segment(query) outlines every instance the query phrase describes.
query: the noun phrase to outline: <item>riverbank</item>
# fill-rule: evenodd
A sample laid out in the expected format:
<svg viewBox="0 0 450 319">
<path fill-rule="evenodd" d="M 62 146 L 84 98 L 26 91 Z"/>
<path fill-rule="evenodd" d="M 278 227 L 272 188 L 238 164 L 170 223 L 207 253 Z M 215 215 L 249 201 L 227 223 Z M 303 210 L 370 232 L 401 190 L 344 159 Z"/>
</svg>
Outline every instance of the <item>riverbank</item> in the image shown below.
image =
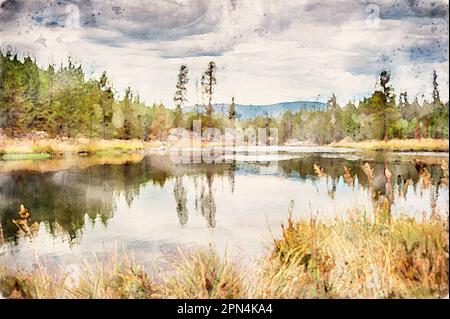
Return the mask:
<svg viewBox="0 0 450 319">
<path fill-rule="evenodd" d="M 386 141 L 380 140 L 372 140 L 356 142 L 349 139 L 345 139 L 328 145 L 332 147 L 347 148 L 374 151 L 394 151 L 403 152 L 414 151 L 418 152 L 422 151 L 433 152 L 449 152 L 449 139 L 431 139 L 425 138 L 423 139 L 408 139 L 402 140 L 398 139 L 394 139 Z"/>
<path fill-rule="evenodd" d="M 117 154 L 100 155 L 84 156 L 70 156 L 51 158 L 47 158 L 44 160 L 37 160 L 31 156 L 23 156 L 23 159 L 9 160 L 0 160 L 0 173 L 5 173 L 24 170 L 39 172 L 54 172 L 65 169 L 74 168 L 85 169 L 92 166 L 101 165 L 120 165 L 132 163 L 139 163 L 144 158 L 144 154 L 140 153 L 119 153 Z"/>
<path fill-rule="evenodd" d="M 150 141 L 144 141 L 135 139 L 131 140 L 124 140 L 114 139 L 110 140 L 81 138 L 73 139 L 12 139 L 2 138 L 0 141 L 0 160 L 8 161 L 21 160 L 34 160 L 65 157 L 69 157 L 74 155 L 81 156 L 101 155 L 108 156 L 129 153 L 142 153 L 156 151 L 164 151 L 171 146 L 186 147 L 190 148 L 194 147 L 205 147 L 222 146 L 221 141 L 194 141 L 194 145 L 182 140 L 178 141 L 162 142 L 158 140 Z M 448 139 L 423 139 L 391 140 L 387 141 L 373 140 L 357 142 L 347 139 L 331 144 L 324 147 L 337 148 L 342 148 L 358 150 L 378 151 L 417 152 L 449 152 L 449 143 Z"/>
<path fill-rule="evenodd" d="M 131 140 L 124 140 L 114 139 L 110 140 L 81 138 L 73 139 L 7 139 L 5 138 L 0 140 L 0 159 L 7 160 L 45 159 L 58 157 L 62 157 L 76 155 L 82 156 L 99 155 L 110 155 L 128 153 L 135 153 L 144 152 L 147 150 L 160 150 L 165 148 L 163 143 L 159 141 L 144 141 L 135 139 Z"/>
<path fill-rule="evenodd" d="M 169 263 L 172 268 L 168 272 L 156 271 L 147 272 L 131 258 L 129 254 L 115 253 L 91 266 L 81 260 L 79 268 L 68 273 L 61 271 L 51 271 L 38 262 L 28 271 L 14 266 L 14 261 L 0 258 L 0 291 L 6 298 L 441 298 L 448 295 L 449 264 L 448 259 L 448 218 L 435 216 L 420 221 L 404 217 L 382 223 L 372 222 L 361 212 L 356 211 L 345 220 L 339 219 L 326 223 L 314 220 L 293 221 L 290 217 L 287 225 L 283 227 L 282 236 L 275 240 L 271 253 L 259 263 L 259 269 L 250 271 L 242 268 L 228 257 L 219 256 L 213 248 L 182 252 Z"/>
</svg>

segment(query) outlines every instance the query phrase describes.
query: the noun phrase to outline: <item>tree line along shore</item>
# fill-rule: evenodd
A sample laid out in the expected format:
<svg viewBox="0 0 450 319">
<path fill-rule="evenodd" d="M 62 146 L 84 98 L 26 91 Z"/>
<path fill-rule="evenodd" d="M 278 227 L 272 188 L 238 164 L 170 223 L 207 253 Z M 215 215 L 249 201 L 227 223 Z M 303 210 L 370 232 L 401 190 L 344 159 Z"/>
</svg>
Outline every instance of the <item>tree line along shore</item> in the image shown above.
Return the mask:
<svg viewBox="0 0 450 319">
<path fill-rule="evenodd" d="M 146 141 L 136 139 L 130 140 L 122 140 L 114 139 L 110 140 L 81 138 L 75 139 L 0 139 L 0 160 L 27 160 L 57 158 L 65 158 L 75 156 L 89 156 L 93 155 L 104 156 L 110 156 L 131 153 L 163 152 L 169 150 L 171 146 L 195 146 L 227 146 L 218 142 L 206 142 L 204 141 L 199 144 L 187 144 L 181 141 L 172 143 L 162 142 L 158 140 Z M 357 142 L 349 139 L 342 139 L 344 140 L 329 144 L 330 147 L 349 148 L 361 151 L 428 152 L 448 152 L 449 148 L 449 143 L 448 139 L 395 139 L 387 141 L 379 140 L 370 140 Z M 288 146 L 305 146 L 304 142 L 298 145 L 294 142 Z M 313 146 L 309 142 L 306 146 Z"/>
<path fill-rule="evenodd" d="M 422 104 L 408 92 L 394 92 L 389 71 L 381 71 L 373 93 L 359 101 L 350 101 L 343 106 L 339 105 L 335 95 L 331 94 L 325 108 L 302 109 L 294 113 L 288 110 L 281 117 L 259 116 L 252 119 L 241 119 L 236 111 L 235 100 L 233 96 L 226 113 L 215 112 L 213 101 L 214 93 L 217 87 L 216 72 L 217 68 L 215 62 L 209 62 L 197 86 L 202 102 L 192 111 L 184 111 L 189 80 L 189 68 L 185 64 L 180 67 L 178 76 L 174 81 L 174 105 L 153 104 L 148 106 L 130 87 L 121 96 L 115 91 L 105 71 L 99 79 L 86 79 L 82 66 L 69 61 L 66 65 L 41 67 L 30 56 L 19 59 L 17 55 L 10 52 L 0 52 L 0 154 L 54 154 L 67 152 L 84 153 L 111 151 L 137 151 L 166 142 L 172 128 L 184 128 L 192 131 L 194 121 L 201 120 L 202 126 L 217 128 L 223 132 L 227 128 L 264 128 L 270 136 L 270 128 L 278 128 L 278 143 L 283 144 L 292 140 L 305 141 L 317 145 L 351 146 L 356 148 L 371 149 L 448 151 L 448 102 L 441 101 L 439 90 L 438 77 L 435 71 L 430 72 L 430 86 L 433 90 L 432 97 L 424 98 Z"/>
</svg>

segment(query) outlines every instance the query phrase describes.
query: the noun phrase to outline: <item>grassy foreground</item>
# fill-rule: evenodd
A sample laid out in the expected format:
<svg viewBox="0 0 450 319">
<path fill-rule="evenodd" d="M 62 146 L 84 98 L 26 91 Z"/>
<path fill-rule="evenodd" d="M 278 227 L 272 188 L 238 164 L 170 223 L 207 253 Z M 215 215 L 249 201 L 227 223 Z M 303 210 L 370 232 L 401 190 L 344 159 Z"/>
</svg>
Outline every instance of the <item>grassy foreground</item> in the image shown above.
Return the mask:
<svg viewBox="0 0 450 319">
<path fill-rule="evenodd" d="M 115 254 L 106 260 L 93 265 L 83 264 L 77 276 L 60 271 L 50 271 L 43 265 L 38 265 L 31 271 L 26 271 L 14 266 L 12 261 L 0 259 L 0 292 L 7 298 L 440 298 L 448 295 L 449 255 L 449 240 L 448 219 L 436 216 L 420 221 L 403 217 L 386 224 L 375 224 L 360 215 L 344 220 L 335 220 L 330 223 L 308 220 L 295 222 L 290 218 L 281 238 L 274 240 L 273 252 L 261 262 L 258 272 L 242 269 L 226 256 L 220 257 L 212 247 L 186 253 L 180 252 L 180 256 L 172 262 L 174 269 L 168 273 L 151 276 L 129 257 Z"/>
<path fill-rule="evenodd" d="M 449 139 L 437 139 L 425 138 L 423 139 L 394 139 L 386 141 L 380 140 L 372 140 L 357 142 L 350 140 L 345 139 L 335 143 L 329 145 L 335 147 L 351 148 L 375 151 L 379 150 L 396 151 L 439 151 L 448 152 L 449 148 Z"/>
</svg>

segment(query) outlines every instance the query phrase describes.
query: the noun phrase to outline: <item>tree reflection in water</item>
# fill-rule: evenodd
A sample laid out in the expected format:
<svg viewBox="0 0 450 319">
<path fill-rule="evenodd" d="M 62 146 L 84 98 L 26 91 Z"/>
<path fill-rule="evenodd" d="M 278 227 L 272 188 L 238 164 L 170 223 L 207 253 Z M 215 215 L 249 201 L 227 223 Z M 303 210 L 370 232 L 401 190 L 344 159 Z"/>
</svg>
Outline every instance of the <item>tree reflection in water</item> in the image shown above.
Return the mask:
<svg viewBox="0 0 450 319">
<path fill-rule="evenodd" d="M 17 216 L 17 209 L 22 203 L 31 211 L 34 221 L 45 224 L 54 237 L 64 233 L 72 240 L 80 236 L 87 219 L 93 223 L 100 222 L 106 226 L 117 210 L 116 201 L 121 196 L 130 207 L 144 188 L 150 183 L 164 189 L 168 180 L 173 182 L 172 194 L 176 209 L 173 213 L 177 215 L 180 226 L 189 223 L 188 208 L 189 193 L 191 190 L 194 209 L 206 220 L 208 227 L 215 228 L 217 209 L 215 195 L 215 184 L 220 177 L 228 179 L 230 192 L 234 195 L 236 178 L 240 175 L 258 175 L 259 163 L 242 163 L 173 165 L 167 156 L 155 156 L 151 155 L 137 160 L 110 164 L 102 162 L 96 165 L 92 158 L 88 166 L 57 169 L 42 172 L 28 168 L 20 169 L 20 165 L 16 163 L 13 170 L 0 172 L 0 240 L 13 241 L 17 226 L 10 221 Z M 389 199 L 389 208 L 399 198 L 407 199 L 408 192 L 412 190 L 416 196 L 423 197 L 429 191 L 431 211 L 434 212 L 441 188 L 448 189 L 448 158 L 429 158 L 405 160 L 391 159 L 386 162 L 385 157 L 360 160 L 350 160 L 343 158 L 327 158 L 316 155 L 308 155 L 300 158 L 278 162 L 278 170 L 276 174 L 284 178 L 315 183 L 323 179 L 327 188 L 326 196 L 330 196 L 335 203 L 340 200 L 339 193 L 344 187 L 346 191 L 357 192 L 362 189 L 372 194 L 374 203 Z M 193 183 L 192 190 L 187 187 L 188 183 Z M 319 167 L 322 177 L 316 176 Z"/>
<path fill-rule="evenodd" d="M 212 228 L 216 227 L 216 206 L 213 194 L 212 186 L 213 182 L 213 176 L 211 172 L 206 172 L 206 187 L 204 181 L 201 186 L 200 197 L 200 205 L 201 215 L 207 220 L 208 226 Z"/>
<path fill-rule="evenodd" d="M 180 225 L 184 225 L 187 224 L 188 220 L 187 197 L 187 193 L 185 188 L 183 184 L 182 177 L 178 176 L 175 177 L 174 195 L 176 203 L 176 208 L 179 221 Z"/>
</svg>

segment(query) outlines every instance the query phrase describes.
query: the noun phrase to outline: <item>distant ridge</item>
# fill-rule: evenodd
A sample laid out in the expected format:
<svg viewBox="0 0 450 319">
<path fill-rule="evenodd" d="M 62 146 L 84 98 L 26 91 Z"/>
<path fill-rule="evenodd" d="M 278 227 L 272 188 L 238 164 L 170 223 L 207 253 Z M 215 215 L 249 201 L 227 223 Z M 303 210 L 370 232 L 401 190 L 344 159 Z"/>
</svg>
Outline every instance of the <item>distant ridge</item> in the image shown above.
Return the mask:
<svg viewBox="0 0 450 319">
<path fill-rule="evenodd" d="M 324 109 L 326 106 L 326 104 L 321 102 L 301 101 L 295 101 L 291 102 L 282 102 L 274 104 L 264 105 L 252 105 L 236 104 L 237 117 L 241 119 L 250 119 L 254 118 L 258 116 L 266 116 L 266 115 L 277 118 L 282 116 L 285 112 L 289 110 L 293 113 L 295 113 L 303 109 L 311 110 L 315 108 L 318 109 Z M 215 115 L 220 115 L 224 114 L 227 115 L 229 104 L 220 103 L 222 104 L 214 104 Z M 188 106 L 184 108 L 184 112 L 190 112 L 196 110 L 196 106 Z M 199 106 L 199 111 L 202 111 L 203 106 Z"/>
</svg>

